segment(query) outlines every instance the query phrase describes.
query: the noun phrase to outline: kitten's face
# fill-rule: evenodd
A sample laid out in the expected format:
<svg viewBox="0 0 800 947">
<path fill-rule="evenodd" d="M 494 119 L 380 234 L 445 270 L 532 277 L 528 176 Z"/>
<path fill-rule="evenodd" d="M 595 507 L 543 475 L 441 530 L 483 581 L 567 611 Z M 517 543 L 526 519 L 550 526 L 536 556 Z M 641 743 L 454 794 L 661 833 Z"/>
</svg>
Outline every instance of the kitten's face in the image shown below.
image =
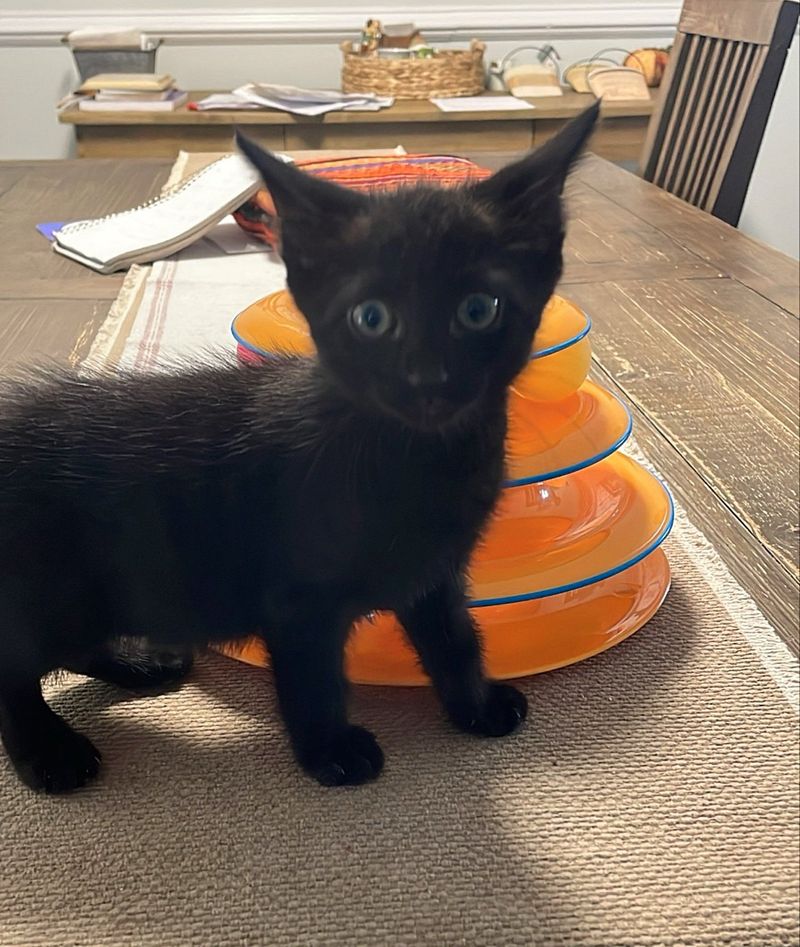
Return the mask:
<svg viewBox="0 0 800 947">
<path fill-rule="evenodd" d="M 322 367 L 345 395 L 367 412 L 389 415 L 414 430 L 439 431 L 464 419 L 488 399 L 497 399 L 527 362 L 540 315 L 560 276 L 563 235 L 560 194 L 566 172 L 592 127 L 595 114 L 587 115 L 559 147 L 549 146 L 478 185 L 452 190 L 426 188 L 367 195 L 345 190 L 287 167 L 241 139 L 240 146 L 263 174 L 281 215 L 283 256 L 291 292 L 309 322 Z"/>
<path fill-rule="evenodd" d="M 561 222 L 539 246 L 508 246 L 500 222 L 467 191 L 420 189 L 375 197 L 344 227 L 336 228 L 336 239 L 311 242 L 289 222 L 284 226 L 282 251 L 287 264 L 289 287 L 310 324 L 321 363 L 351 400 L 370 411 L 388 414 L 417 429 L 432 430 L 457 422 L 488 397 L 502 392 L 526 363 L 543 308 L 560 274 Z"/>
</svg>

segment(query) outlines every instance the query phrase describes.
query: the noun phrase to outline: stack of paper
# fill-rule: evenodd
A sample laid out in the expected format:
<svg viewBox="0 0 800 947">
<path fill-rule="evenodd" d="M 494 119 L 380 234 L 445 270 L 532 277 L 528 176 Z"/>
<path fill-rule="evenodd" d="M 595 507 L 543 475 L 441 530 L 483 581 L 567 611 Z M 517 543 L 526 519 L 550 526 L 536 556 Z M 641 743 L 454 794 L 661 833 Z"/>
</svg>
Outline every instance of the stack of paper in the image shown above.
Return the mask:
<svg viewBox="0 0 800 947">
<path fill-rule="evenodd" d="M 480 96 L 450 97 L 434 97 L 429 100 L 442 111 L 447 112 L 509 111 L 534 109 L 534 105 L 509 95 L 484 95 Z"/>
<path fill-rule="evenodd" d="M 314 116 L 337 110 L 358 111 L 372 111 L 391 106 L 395 100 L 390 97 L 380 97 L 370 93 L 356 93 L 346 94 L 336 91 L 303 89 L 291 86 L 249 83 L 228 94 L 215 94 L 192 104 L 196 110 L 216 109 L 257 108 L 272 108 L 301 115 Z"/>
<path fill-rule="evenodd" d="M 183 104 L 188 98 L 188 94 L 176 88 L 174 78 L 168 74 L 140 73 L 107 73 L 94 76 L 83 83 L 77 92 L 89 96 L 78 101 L 78 108 L 82 111 L 171 111 Z"/>
<path fill-rule="evenodd" d="M 189 103 L 189 108 L 194 111 L 219 110 L 257 110 L 263 108 L 263 106 L 245 99 L 233 92 L 228 93 L 213 93 L 200 100 L 193 101 Z"/>
</svg>

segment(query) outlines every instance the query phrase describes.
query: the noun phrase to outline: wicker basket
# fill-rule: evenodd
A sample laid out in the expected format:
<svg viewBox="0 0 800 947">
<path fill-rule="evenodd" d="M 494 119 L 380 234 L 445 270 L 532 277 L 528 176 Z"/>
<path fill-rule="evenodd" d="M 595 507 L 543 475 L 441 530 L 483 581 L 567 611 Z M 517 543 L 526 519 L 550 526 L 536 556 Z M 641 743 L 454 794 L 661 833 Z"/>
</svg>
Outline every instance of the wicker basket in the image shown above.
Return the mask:
<svg viewBox="0 0 800 947">
<path fill-rule="evenodd" d="M 483 58 L 485 44 L 473 39 L 468 50 L 443 50 L 428 58 L 385 59 L 373 54 L 361 55 L 353 51 L 351 42 L 341 44 L 344 57 L 342 72 L 342 90 L 346 93 L 365 92 L 408 99 L 426 99 L 433 96 L 467 96 L 481 93 L 486 88 Z"/>
</svg>

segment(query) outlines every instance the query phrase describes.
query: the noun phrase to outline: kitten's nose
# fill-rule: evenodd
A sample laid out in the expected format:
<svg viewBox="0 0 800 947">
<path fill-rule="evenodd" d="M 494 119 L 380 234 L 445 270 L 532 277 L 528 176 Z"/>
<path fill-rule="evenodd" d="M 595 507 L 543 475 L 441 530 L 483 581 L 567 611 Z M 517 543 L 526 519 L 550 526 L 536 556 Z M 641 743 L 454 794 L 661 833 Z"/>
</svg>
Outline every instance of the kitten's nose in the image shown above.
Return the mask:
<svg viewBox="0 0 800 947">
<path fill-rule="evenodd" d="M 408 381 L 411 386 L 422 391 L 435 391 L 445 384 L 448 380 L 449 376 L 446 370 L 443 366 L 427 366 L 423 368 L 416 368 L 408 370 L 407 375 Z"/>
</svg>

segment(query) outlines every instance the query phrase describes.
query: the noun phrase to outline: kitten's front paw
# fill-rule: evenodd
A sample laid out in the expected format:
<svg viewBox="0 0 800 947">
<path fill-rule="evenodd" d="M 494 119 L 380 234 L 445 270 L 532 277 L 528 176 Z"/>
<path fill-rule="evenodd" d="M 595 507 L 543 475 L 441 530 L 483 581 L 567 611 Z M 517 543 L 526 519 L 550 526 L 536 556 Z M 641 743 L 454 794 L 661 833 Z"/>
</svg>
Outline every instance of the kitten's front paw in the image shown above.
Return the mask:
<svg viewBox="0 0 800 947">
<path fill-rule="evenodd" d="M 61 718 L 57 718 L 23 748 L 12 754 L 12 760 L 19 776 L 26 785 L 34 791 L 49 794 L 68 793 L 83 786 L 95 778 L 99 770 L 101 755 L 88 738 L 73 730 Z"/>
<path fill-rule="evenodd" d="M 479 707 L 458 707 L 452 709 L 451 716 L 456 725 L 461 729 L 474 734 L 492 737 L 500 737 L 509 734 L 518 728 L 527 716 L 527 699 L 520 691 L 509 685 L 490 682 L 483 705 Z"/>
<path fill-rule="evenodd" d="M 301 761 L 304 769 L 320 783 L 325 786 L 337 786 L 361 784 L 377 777 L 382 770 L 384 761 L 383 753 L 374 736 L 365 729 L 355 726 L 350 726 L 328 743 L 316 749 L 312 752 L 303 754 Z"/>
</svg>

